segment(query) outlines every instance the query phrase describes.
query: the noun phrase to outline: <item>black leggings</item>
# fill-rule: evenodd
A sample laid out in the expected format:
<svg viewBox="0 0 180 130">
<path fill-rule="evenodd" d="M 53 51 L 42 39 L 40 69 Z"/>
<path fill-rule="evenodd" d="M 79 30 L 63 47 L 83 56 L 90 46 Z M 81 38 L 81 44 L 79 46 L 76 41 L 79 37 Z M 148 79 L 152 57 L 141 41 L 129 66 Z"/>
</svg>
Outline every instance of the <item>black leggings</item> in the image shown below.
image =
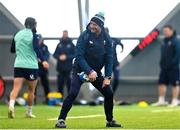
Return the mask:
<svg viewBox="0 0 180 130">
<path fill-rule="evenodd" d="M 58 88 L 58 92 L 62 93 L 63 95 L 64 91 L 64 86 L 66 85 L 68 92 L 69 94 L 70 85 L 71 81 L 70 76 L 70 72 L 59 72 L 58 77 L 57 75 L 58 83 L 57 81 Z"/>
<path fill-rule="evenodd" d="M 64 100 L 62 108 L 58 119 L 64 119 L 64 120 L 66 119 L 67 115 L 71 108 L 73 103 L 79 92 L 81 87 L 82 83 L 80 80 L 78 75 L 76 74 L 78 73 L 73 73 L 72 76 L 71 81 L 71 85 L 69 94 L 65 100 Z M 101 92 L 101 93 L 105 98 L 104 106 L 106 118 L 107 121 L 112 121 L 113 117 L 113 92 L 111 86 L 108 86 L 104 88 L 102 88 L 102 84 L 104 79 L 102 76 L 100 76 L 95 80 L 97 81 L 92 82 L 92 85 Z"/>
</svg>

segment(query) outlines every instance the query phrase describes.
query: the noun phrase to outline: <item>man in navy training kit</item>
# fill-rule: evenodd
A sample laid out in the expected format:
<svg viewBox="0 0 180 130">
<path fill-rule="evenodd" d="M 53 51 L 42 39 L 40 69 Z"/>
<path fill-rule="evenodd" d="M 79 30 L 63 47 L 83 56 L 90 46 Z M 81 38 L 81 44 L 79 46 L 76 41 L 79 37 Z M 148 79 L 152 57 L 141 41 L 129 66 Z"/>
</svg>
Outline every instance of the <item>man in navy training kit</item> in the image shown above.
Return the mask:
<svg viewBox="0 0 180 130">
<path fill-rule="evenodd" d="M 122 49 L 121 53 L 122 51 L 123 53 L 124 46 L 120 41 L 119 39 L 115 38 L 110 38 L 112 39 L 113 49 L 113 80 L 112 85 L 113 93 L 115 93 L 117 89 L 119 83 L 120 73 L 120 63 L 118 62 L 117 55 L 117 51 L 116 50 L 118 45 L 120 45 Z M 109 30 L 106 26 L 105 30 L 109 35 Z"/>
<path fill-rule="evenodd" d="M 98 13 L 92 18 L 90 22 L 87 26 L 87 29 L 82 33 L 78 39 L 76 49 L 76 57 L 73 68 L 72 73 L 71 82 L 71 86 L 69 94 L 65 100 L 64 101 L 58 120 L 57 124 L 54 126 L 57 128 L 66 128 L 65 120 L 69 111 L 71 109 L 73 102 L 77 96 L 80 90 L 80 88 L 83 83 L 78 74 L 84 72 L 87 76 L 87 81 L 89 81 L 94 87 L 100 91 L 105 98 L 104 106 L 107 123 L 106 122 L 106 127 L 121 127 L 121 125 L 116 122 L 113 118 L 113 93 L 112 89 L 110 85 L 110 81 L 112 72 L 113 62 L 113 54 L 112 41 L 110 37 L 104 30 L 104 14 L 102 13 Z M 105 76 L 102 76 L 101 70 L 105 65 Z"/>
<path fill-rule="evenodd" d="M 43 87 L 45 95 L 45 102 L 48 103 L 48 97 L 47 99 L 48 94 L 50 91 L 49 83 L 48 74 L 48 69 L 44 68 L 41 62 L 38 62 L 39 69 L 38 73 L 40 78 L 41 83 Z M 50 54 L 48 48 L 44 43 L 44 41 L 42 35 L 39 34 L 39 44 L 42 54 L 47 62 L 48 62 Z"/>
<path fill-rule="evenodd" d="M 57 46 L 55 51 L 53 55 L 57 60 L 57 68 L 56 68 L 58 72 L 57 78 L 58 80 L 58 91 L 63 94 L 63 87 L 65 84 L 66 82 L 67 89 L 69 94 L 70 82 L 71 84 L 70 76 L 72 68 L 72 62 L 75 56 L 75 47 L 73 43 L 72 42 L 71 38 L 68 37 L 68 32 L 69 31 L 65 30 L 63 31 L 63 35 L 61 39 L 60 38 L 60 42 Z"/>
<path fill-rule="evenodd" d="M 177 39 L 177 37 L 176 33 L 170 25 L 166 25 L 165 27 L 164 25 L 163 31 L 164 37 L 165 35 L 164 41 L 161 48 L 161 55 L 160 66 L 161 70 L 159 80 L 159 99 L 157 103 L 156 103 L 152 105 L 157 106 L 168 105 L 168 102 L 165 101 L 166 87 L 166 86 L 171 85 L 172 85 L 172 101 L 170 107 L 174 107 L 178 106 L 180 102 L 179 102 L 178 98 L 179 94 L 180 76 L 180 70 L 179 66 L 180 60 L 180 40 Z"/>
</svg>

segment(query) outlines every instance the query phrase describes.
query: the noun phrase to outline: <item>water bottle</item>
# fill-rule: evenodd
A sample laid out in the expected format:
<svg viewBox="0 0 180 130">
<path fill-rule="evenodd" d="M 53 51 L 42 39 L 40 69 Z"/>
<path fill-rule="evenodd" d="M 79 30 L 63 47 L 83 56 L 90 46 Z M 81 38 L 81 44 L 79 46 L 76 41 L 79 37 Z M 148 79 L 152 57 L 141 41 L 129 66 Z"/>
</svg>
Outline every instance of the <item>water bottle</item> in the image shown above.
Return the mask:
<svg viewBox="0 0 180 130">
<path fill-rule="evenodd" d="M 89 80 L 87 73 L 86 75 L 85 72 L 80 72 L 82 73 L 78 73 L 79 77 L 82 82 L 88 82 Z"/>
</svg>

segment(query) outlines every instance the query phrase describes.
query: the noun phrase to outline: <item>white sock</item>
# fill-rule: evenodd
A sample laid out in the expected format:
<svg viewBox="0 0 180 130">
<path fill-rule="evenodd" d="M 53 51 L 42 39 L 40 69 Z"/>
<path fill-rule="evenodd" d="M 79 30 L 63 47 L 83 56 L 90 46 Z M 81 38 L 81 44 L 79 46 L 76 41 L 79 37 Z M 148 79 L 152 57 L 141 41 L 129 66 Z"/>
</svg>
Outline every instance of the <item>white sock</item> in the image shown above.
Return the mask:
<svg viewBox="0 0 180 130">
<path fill-rule="evenodd" d="M 165 97 L 163 96 L 159 96 L 159 102 L 165 102 Z"/>
<path fill-rule="evenodd" d="M 32 106 L 27 106 L 27 112 L 28 114 L 32 114 Z"/>
<path fill-rule="evenodd" d="M 15 100 L 12 100 L 12 98 L 9 102 L 9 108 L 13 108 L 14 109 Z"/>
<path fill-rule="evenodd" d="M 172 101 L 172 103 L 177 103 L 178 101 L 178 99 L 177 98 L 173 98 Z"/>
</svg>

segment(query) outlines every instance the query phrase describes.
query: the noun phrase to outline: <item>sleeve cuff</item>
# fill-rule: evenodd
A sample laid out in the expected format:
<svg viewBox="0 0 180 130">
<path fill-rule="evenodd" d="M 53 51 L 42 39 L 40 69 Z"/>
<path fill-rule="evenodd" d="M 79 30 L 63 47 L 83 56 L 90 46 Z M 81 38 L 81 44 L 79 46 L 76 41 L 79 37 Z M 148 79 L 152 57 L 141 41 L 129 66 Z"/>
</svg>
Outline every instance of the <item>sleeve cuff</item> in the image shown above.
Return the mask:
<svg viewBox="0 0 180 130">
<path fill-rule="evenodd" d="M 91 71 L 87 71 L 87 75 L 88 75 L 94 71 L 95 70 L 89 70 Z"/>
</svg>

